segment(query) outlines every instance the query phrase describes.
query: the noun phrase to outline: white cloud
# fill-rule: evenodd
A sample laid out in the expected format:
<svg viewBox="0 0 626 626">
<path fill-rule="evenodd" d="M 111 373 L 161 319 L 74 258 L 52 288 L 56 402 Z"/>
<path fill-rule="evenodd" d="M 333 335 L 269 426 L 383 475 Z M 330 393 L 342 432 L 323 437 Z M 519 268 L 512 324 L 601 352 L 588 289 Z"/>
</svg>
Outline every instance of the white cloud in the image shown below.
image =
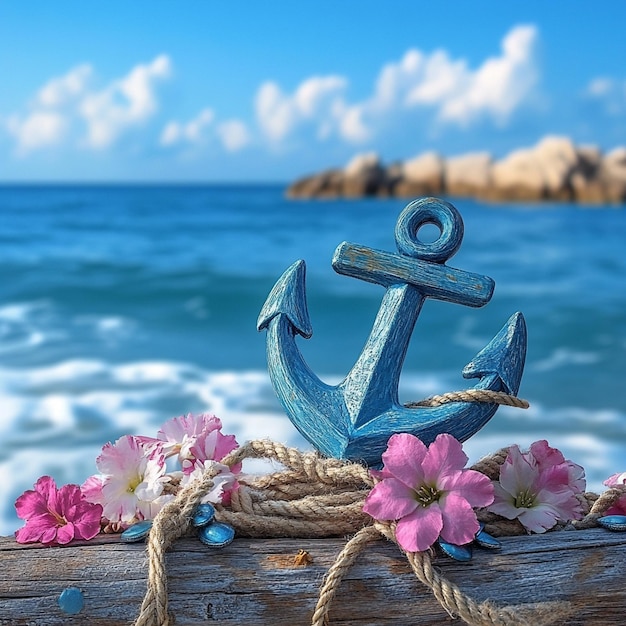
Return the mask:
<svg viewBox="0 0 626 626">
<path fill-rule="evenodd" d="M 197 116 L 186 123 L 171 121 L 163 128 L 160 138 L 160 144 L 167 147 L 178 145 L 203 145 L 216 135 L 226 150 L 230 152 L 235 152 L 243 148 L 250 143 L 251 139 L 247 126 L 241 120 L 231 119 L 216 124 L 215 120 L 216 116 L 212 109 L 205 108 Z"/>
<path fill-rule="evenodd" d="M 84 93 L 92 73 L 92 68 L 87 63 L 74 68 L 63 76 L 52 78 L 37 92 L 36 96 L 28 106 L 28 112 L 24 114 L 15 114 L 8 117 L 5 123 L 6 130 L 15 139 L 17 153 L 23 156 L 32 151 L 53 146 L 61 142 L 64 138 L 70 125 L 70 113 L 63 108 Z"/>
<path fill-rule="evenodd" d="M 63 142 L 74 128 L 75 134 L 80 134 L 83 128 L 76 128 L 82 119 L 87 125 L 87 134 L 83 142 L 86 146 L 99 149 L 110 146 L 124 132 L 134 126 L 142 124 L 156 112 L 158 105 L 155 94 L 155 85 L 157 81 L 168 77 L 171 71 L 171 63 L 168 55 L 160 55 L 148 64 L 135 66 L 124 78 L 114 80 L 102 89 L 96 91 L 89 85 L 93 80 L 94 70 L 89 64 L 78 65 L 62 76 L 52 78 L 41 87 L 28 105 L 25 113 L 11 115 L 3 122 L 7 132 L 15 139 L 17 153 L 23 155 L 39 149 L 52 147 Z"/>
<path fill-rule="evenodd" d="M 62 139 L 67 127 L 67 122 L 65 118 L 54 111 L 39 110 L 33 112 L 24 118 L 17 116 L 10 116 L 6 123 L 7 130 L 16 140 L 18 154 L 23 155 L 34 150 L 55 145 Z"/>
<path fill-rule="evenodd" d="M 613 79 L 606 77 L 600 77 L 592 80 L 587 87 L 587 91 L 588 95 L 596 97 L 602 97 L 612 93 L 615 89 L 617 83 Z"/>
<path fill-rule="evenodd" d="M 328 76 L 314 76 L 302 82 L 292 95 L 285 95 L 275 82 L 266 82 L 258 90 L 255 103 L 257 120 L 262 131 L 271 141 L 278 142 L 284 139 L 298 126 L 303 123 L 312 123 L 318 127 L 318 134 L 324 135 L 329 122 L 336 118 L 336 113 L 342 108 L 338 105 L 343 104 L 343 95 L 347 82 L 343 77 L 332 75 Z"/>
<path fill-rule="evenodd" d="M 436 51 L 428 57 L 423 57 L 419 72 L 414 73 L 416 79 L 406 96 L 405 103 L 409 105 L 437 105 L 444 101 L 452 94 L 461 92 L 467 88 L 470 81 L 469 73 L 465 60 L 454 61 L 450 59 L 445 51 Z"/>
<path fill-rule="evenodd" d="M 454 59 L 444 50 L 437 50 L 429 54 L 416 49 L 409 49 L 399 61 L 386 64 L 379 73 L 371 96 L 359 102 L 346 101 L 347 79 L 340 76 L 313 77 L 302 81 L 292 94 L 285 94 L 275 82 L 266 82 L 258 90 L 255 103 L 258 123 L 265 136 L 273 142 L 281 142 L 306 124 L 313 124 L 319 138 L 326 138 L 333 134 L 353 143 L 368 141 L 381 128 L 390 123 L 398 112 L 420 112 L 433 115 L 433 121 L 443 124 L 469 125 L 485 117 L 501 125 L 506 124 L 515 111 L 531 99 L 538 80 L 536 53 L 538 34 L 535 26 L 521 25 L 512 28 L 502 40 L 500 55 L 485 59 L 476 69 L 471 69 L 465 59 Z"/>
<path fill-rule="evenodd" d="M 372 133 L 365 120 L 367 110 L 365 106 L 361 105 L 357 105 L 349 107 L 338 104 L 334 109 L 334 114 L 337 120 L 338 135 L 351 142 L 356 143 L 364 142 L 369 139 Z M 329 124 L 329 132 L 333 128 Z"/>
<path fill-rule="evenodd" d="M 442 96 L 440 115 L 443 120 L 453 121 L 466 125 L 483 115 L 491 116 L 500 124 L 506 123 L 515 110 L 531 95 L 538 79 L 538 71 L 536 65 L 536 49 L 538 37 L 537 29 L 533 26 L 518 26 L 509 32 L 502 42 L 502 56 L 488 59 L 474 72 L 465 72 L 459 75 L 456 87 L 452 87 L 449 93 Z"/>
<path fill-rule="evenodd" d="M 64 76 L 52 79 L 38 91 L 36 100 L 37 104 L 46 107 L 57 107 L 63 105 L 72 100 L 77 98 L 85 92 L 87 84 L 93 73 L 92 67 L 88 64 L 83 64 L 73 69 Z"/>
<path fill-rule="evenodd" d="M 587 96 L 599 102 L 610 115 L 618 116 L 626 113 L 626 80 L 622 81 L 607 77 L 599 77 L 592 80 L 587 87 L 586 92 Z"/>
<path fill-rule="evenodd" d="M 161 145 L 168 146 L 174 145 L 183 142 L 197 143 L 203 140 L 205 129 L 214 122 L 215 114 L 211 109 L 205 108 L 194 118 L 185 124 L 173 121 L 169 122 L 164 128 L 161 134 L 160 141 Z"/>
<path fill-rule="evenodd" d="M 110 146 L 126 128 L 142 124 L 157 111 L 157 101 L 155 95 L 155 83 L 169 77 L 171 70 L 171 63 L 168 55 L 161 55 L 147 65 L 136 65 L 124 78 L 114 81 L 102 91 L 86 94 L 78 109 L 88 125 L 87 145 L 94 148 L 104 148 Z"/>
<path fill-rule="evenodd" d="M 228 120 L 220 124 L 217 128 L 217 132 L 225 148 L 230 152 L 235 152 L 240 150 L 249 144 L 251 139 L 246 125 L 239 120 L 236 120 Z"/>
</svg>

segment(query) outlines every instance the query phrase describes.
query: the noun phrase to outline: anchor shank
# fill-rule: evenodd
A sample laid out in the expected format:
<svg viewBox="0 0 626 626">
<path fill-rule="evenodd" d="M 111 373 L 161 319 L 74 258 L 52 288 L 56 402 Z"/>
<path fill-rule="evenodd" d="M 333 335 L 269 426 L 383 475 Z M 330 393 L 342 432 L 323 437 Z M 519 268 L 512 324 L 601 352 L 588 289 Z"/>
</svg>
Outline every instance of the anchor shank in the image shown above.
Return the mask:
<svg viewBox="0 0 626 626">
<path fill-rule="evenodd" d="M 355 427 L 362 425 L 398 403 L 398 384 L 409 342 L 417 319 L 426 296 L 411 284 L 391 285 L 386 292 L 369 337 L 359 358 L 346 378 L 341 385 L 348 412 Z"/>
</svg>

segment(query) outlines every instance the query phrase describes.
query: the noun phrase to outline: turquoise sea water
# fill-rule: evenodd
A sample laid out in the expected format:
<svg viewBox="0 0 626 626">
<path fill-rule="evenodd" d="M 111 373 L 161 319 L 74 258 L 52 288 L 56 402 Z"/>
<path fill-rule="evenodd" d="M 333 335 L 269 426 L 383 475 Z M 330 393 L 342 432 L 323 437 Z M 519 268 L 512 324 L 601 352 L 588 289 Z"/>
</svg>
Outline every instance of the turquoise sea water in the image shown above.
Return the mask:
<svg viewBox="0 0 626 626">
<path fill-rule="evenodd" d="M 0 534 L 10 534 L 19 524 L 12 507 L 15 498 L 45 472 L 60 482 L 81 482 L 95 471 L 95 459 L 103 444 L 129 432 L 150 435 L 170 416 L 207 410 L 221 417 L 226 433 L 235 433 L 239 441 L 268 436 L 301 447 L 307 446 L 279 407 L 265 369 L 265 335 L 256 332 L 256 316 L 275 281 L 292 262 L 302 257 L 307 262 L 307 295 L 314 336 L 299 344 L 313 371 L 329 382 L 339 382 L 354 363 L 368 334 L 383 292 L 381 287 L 335 274 L 330 264 L 335 247 L 344 240 L 393 251 L 395 220 L 406 203 L 398 199 L 294 202 L 286 200 L 280 186 L 64 187 L 0 187 Z M 609 207 L 583 208 L 570 205 L 488 205 L 470 201 L 456 201 L 465 222 L 465 243 L 448 265 L 493 277 L 497 287 L 491 303 L 479 310 L 428 300 L 418 321 L 401 380 L 401 399 L 407 401 L 472 385 L 461 377 L 461 370 L 516 310 L 525 313 L 529 335 L 528 359 L 519 395 L 532 402 L 529 411 L 501 408 L 486 427 L 464 445 L 472 460 L 511 443 L 527 444 L 543 437 L 586 468 L 590 487 L 598 491 L 605 476 L 626 469 L 626 397 L 623 392 L 626 357 L 626 211 Z"/>
</svg>

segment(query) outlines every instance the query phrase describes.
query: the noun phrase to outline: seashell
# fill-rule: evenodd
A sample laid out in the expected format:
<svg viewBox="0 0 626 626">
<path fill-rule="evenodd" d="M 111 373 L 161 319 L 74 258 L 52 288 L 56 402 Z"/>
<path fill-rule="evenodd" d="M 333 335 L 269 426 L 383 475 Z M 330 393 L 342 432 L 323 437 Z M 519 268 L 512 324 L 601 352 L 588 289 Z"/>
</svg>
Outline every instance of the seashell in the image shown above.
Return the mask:
<svg viewBox="0 0 626 626">
<path fill-rule="evenodd" d="M 69 615 L 76 615 L 82 610 L 84 603 L 84 598 L 81 590 L 75 587 L 67 587 L 60 595 L 58 599 L 58 605 L 62 611 Z"/>
<path fill-rule="evenodd" d="M 455 560 L 463 562 L 467 562 L 471 560 L 472 556 L 472 549 L 471 544 L 467 544 L 461 546 L 449 543 L 439 539 L 437 542 L 444 553 Z"/>
<path fill-rule="evenodd" d="M 199 529 L 198 536 L 201 542 L 210 547 L 223 547 L 231 543 L 234 538 L 235 534 L 234 528 L 227 524 L 219 522 L 214 522 Z"/>
<path fill-rule="evenodd" d="M 202 527 L 207 525 L 212 522 L 215 516 L 215 509 L 213 505 L 209 503 L 197 505 L 192 518 L 192 522 L 193 526 L 198 527 Z"/>
<path fill-rule="evenodd" d="M 622 532 L 626 531 L 626 515 L 608 515 L 597 519 L 597 523 L 602 527 L 612 531 Z"/>
<path fill-rule="evenodd" d="M 500 549 L 502 546 L 501 542 L 484 531 L 484 524 L 480 523 L 480 528 L 478 532 L 475 537 L 475 542 L 481 547 L 487 549 Z"/>
<path fill-rule="evenodd" d="M 149 534 L 153 524 L 152 520 L 145 520 L 132 525 L 120 534 L 121 541 L 128 543 L 138 542 L 144 540 Z"/>
</svg>

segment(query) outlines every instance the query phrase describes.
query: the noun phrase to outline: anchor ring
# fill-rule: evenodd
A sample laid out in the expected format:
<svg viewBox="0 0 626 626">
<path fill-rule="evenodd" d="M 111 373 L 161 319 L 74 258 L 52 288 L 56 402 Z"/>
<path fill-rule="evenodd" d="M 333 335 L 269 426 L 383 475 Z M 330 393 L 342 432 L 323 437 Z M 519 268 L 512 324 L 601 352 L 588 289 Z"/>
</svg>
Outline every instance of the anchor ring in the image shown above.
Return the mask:
<svg viewBox="0 0 626 626">
<path fill-rule="evenodd" d="M 395 229 L 395 237 L 398 250 L 403 255 L 429 261 L 443 263 L 457 252 L 462 242 L 464 231 L 464 227 L 462 217 L 454 206 L 445 201 L 433 198 L 424 198 L 412 202 L 405 207 L 398 219 Z M 440 235 L 434 242 L 424 242 L 419 239 L 418 232 L 424 224 L 434 224 L 440 231 Z"/>
</svg>

